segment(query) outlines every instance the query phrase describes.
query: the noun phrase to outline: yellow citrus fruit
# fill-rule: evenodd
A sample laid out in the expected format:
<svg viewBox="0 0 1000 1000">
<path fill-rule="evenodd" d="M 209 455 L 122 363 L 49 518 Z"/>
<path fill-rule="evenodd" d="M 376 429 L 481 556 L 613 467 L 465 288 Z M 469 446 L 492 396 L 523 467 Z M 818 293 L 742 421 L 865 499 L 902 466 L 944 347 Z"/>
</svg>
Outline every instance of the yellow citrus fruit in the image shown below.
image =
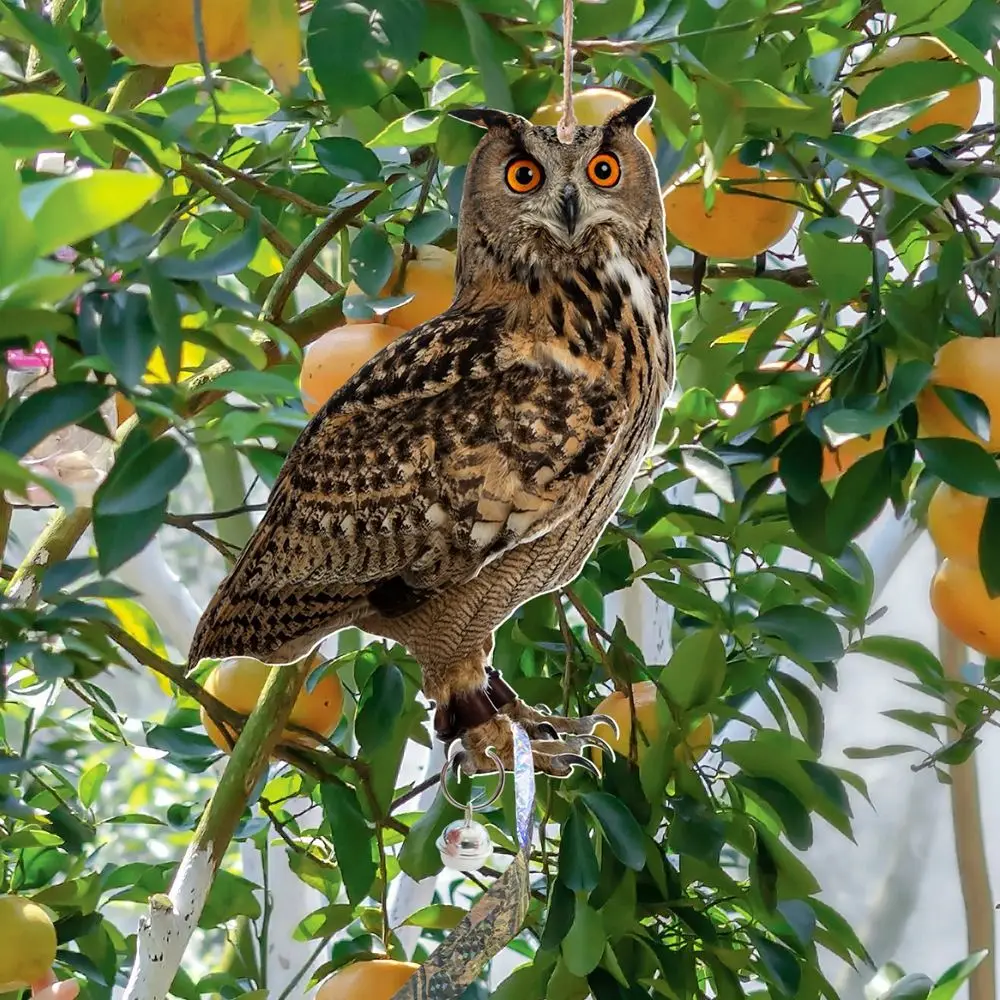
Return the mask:
<svg viewBox="0 0 1000 1000">
<path fill-rule="evenodd" d="M 574 114 L 579 124 L 590 126 L 601 126 L 610 115 L 631 103 L 633 98 L 619 91 L 608 88 L 597 87 L 584 90 L 574 94 L 573 103 Z M 556 126 L 563 115 L 563 103 L 559 101 L 540 107 L 535 113 L 531 120 L 534 124 Z M 648 119 L 640 123 L 636 130 L 636 135 L 654 157 L 656 152 L 655 138 Z"/>
<path fill-rule="evenodd" d="M 408 330 L 444 312 L 451 306 L 455 292 L 455 273 L 456 255 L 449 250 L 432 245 L 425 245 L 415 249 L 415 256 L 408 261 L 405 271 L 403 288 L 399 294 L 413 295 L 413 299 L 379 316 L 380 321 Z M 401 248 L 395 248 L 396 264 L 390 277 L 380 293 L 380 297 L 389 297 L 393 295 L 399 271 Z M 347 297 L 365 294 L 356 283 L 352 282 L 345 293 Z M 367 320 L 348 320 L 348 324 L 361 324 L 371 322 Z"/>
<path fill-rule="evenodd" d="M 28 988 L 45 980 L 55 960 L 57 941 L 54 925 L 47 912 L 39 905 L 23 897 L 3 894 L 0 898 L 0 928 L 3 932 L 3 946 L 0 950 L 0 993 Z"/>
<path fill-rule="evenodd" d="M 937 385 L 963 390 L 979 397 L 987 407 L 990 417 L 990 440 L 987 446 L 990 451 L 1000 451 L 1000 338 L 988 337 L 979 338 L 961 336 L 947 343 L 938 351 L 929 384 L 917 398 L 921 437 L 956 437 L 975 441 L 979 440 L 948 408 L 930 386 Z"/>
<path fill-rule="evenodd" d="M 168 67 L 183 63 L 200 62 L 194 24 L 194 6 L 191 0 L 103 0 L 104 23 L 112 42 L 129 58 L 139 64 Z M 210 62 L 220 62 L 234 58 L 250 48 L 248 23 L 250 0 L 202 0 L 201 7 L 206 54 Z"/>
<path fill-rule="evenodd" d="M 678 242 L 708 257 L 734 259 L 753 257 L 774 245 L 790 231 L 799 210 L 785 199 L 795 199 L 796 184 L 774 172 L 766 173 L 757 167 L 745 166 L 734 153 L 723 163 L 719 177 L 737 181 L 753 180 L 753 183 L 740 184 L 727 191 L 717 187 L 712 210 L 705 211 L 701 175 L 686 179 L 668 190 L 663 200 L 667 228 Z"/>
<path fill-rule="evenodd" d="M 842 98 L 841 109 L 845 122 L 849 124 L 857 118 L 857 98 L 882 70 L 909 62 L 938 60 L 955 61 L 957 56 L 937 38 L 922 36 L 909 36 L 862 62 L 846 81 L 846 88 Z M 949 90 L 946 97 L 909 121 L 906 127 L 914 132 L 939 124 L 953 125 L 966 132 L 974 123 L 981 105 L 981 90 L 979 81 L 971 81 Z"/>
<path fill-rule="evenodd" d="M 1000 657 L 1000 598 L 994 599 L 989 596 L 978 565 L 965 563 L 952 559 L 945 559 L 937 570 L 931 585 L 931 606 L 938 619 L 961 643 L 990 657 Z"/>
<path fill-rule="evenodd" d="M 394 995 L 413 975 L 419 967 L 416 963 L 382 959 L 370 961 L 361 961 L 341 969 L 334 973 L 322 983 L 316 995 L 316 1000 L 390 1000 Z"/>
<path fill-rule="evenodd" d="M 373 323 L 339 327 L 328 332 L 309 345 L 304 353 L 300 377 L 300 385 L 304 407 L 309 414 L 315 414 L 326 402 L 362 365 L 406 331 L 400 327 Z"/>
<path fill-rule="evenodd" d="M 927 515 L 928 530 L 938 550 L 944 557 L 975 566 L 979 565 L 978 543 L 988 499 L 964 493 L 943 482 L 936 490 L 929 504 Z"/>
<path fill-rule="evenodd" d="M 611 716 L 618 725 L 619 731 L 617 737 L 605 723 L 598 726 L 594 734 L 605 739 L 617 753 L 627 756 L 630 748 L 632 718 L 628 695 L 621 691 L 615 691 L 606 697 L 597 707 L 595 714 Z M 640 759 L 648 745 L 654 744 L 659 739 L 660 727 L 656 704 L 657 689 L 653 681 L 643 681 L 632 685 L 632 696 L 635 706 L 635 715 L 641 731 L 637 736 L 637 748 Z M 691 763 L 701 759 L 710 747 L 714 733 L 714 726 L 711 716 L 705 716 L 689 731 L 684 740 L 675 748 L 674 755 L 678 762 Z M 602 755 L 597 749 L 594 753 L 595 764 L 600 768 Z"/>
<path fill-rule="evenodd" d="M 293 669 L 289 667 L 272 667 L 253 657 L 235 656 L 221 660 L 205 681 L 205 690 L 230 708 L 248 716 L 255 707 L 271 669 Z M 289 718 L 290 722 L 326 737 L 334 731 L 342 715 L 343 691 L 339 676 L 327 672 L 310 691 L 308 680 L 296 699 Z M 229 752 L 230 747 L 224 735 L 202 707 L 200 714 L 203 726 L 212 742 L 223 751 Z M 303 736 L 286 730 L 282 737 L 284 741 L 309 742 Z"/>
</svg>

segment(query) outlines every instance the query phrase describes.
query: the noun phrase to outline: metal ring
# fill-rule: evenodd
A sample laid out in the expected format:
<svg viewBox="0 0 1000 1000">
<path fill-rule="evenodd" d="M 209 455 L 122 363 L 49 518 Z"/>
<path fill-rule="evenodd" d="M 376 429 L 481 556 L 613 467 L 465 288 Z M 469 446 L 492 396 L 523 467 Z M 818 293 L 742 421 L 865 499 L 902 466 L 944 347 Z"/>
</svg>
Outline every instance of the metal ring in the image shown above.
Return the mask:
<svg viewBox="0 0 1000 1000">
<path fill-rule="evenodd" d="M 481 810 L 487 808 L 499 799 L 505 787 L 506 775 L 503 763 L 494 749 L 490 747 L 484 752 L 496 763 L 499 776 L 498 784 L 493 795 L 484 801 L 464 803 L 456 800 L 447 788 L 447 777 L 454 758 L 457 754 L 450 754 L 442 769 L 440 780 L 440 785 L 442 792 L 447 801 L 458 809 L 463 810 L 467 808 L 474 810 Z"/>
</svg>

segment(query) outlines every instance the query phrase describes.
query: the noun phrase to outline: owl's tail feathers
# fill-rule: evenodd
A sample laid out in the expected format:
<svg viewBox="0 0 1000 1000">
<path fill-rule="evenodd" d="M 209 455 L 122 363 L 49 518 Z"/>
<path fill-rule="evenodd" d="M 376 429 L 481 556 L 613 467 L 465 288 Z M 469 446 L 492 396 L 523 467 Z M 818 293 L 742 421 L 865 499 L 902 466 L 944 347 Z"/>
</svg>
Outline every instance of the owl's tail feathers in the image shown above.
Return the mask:
<svg viewBox="0 0 1000 1000">
<path fill-rule="evenodd" d="M 226 582 L 216 593 L 199 621 L 188 656 L 188 666 L 193 668 L 201 659 L 231 656 L 252 656 L 272 664 L 287 663 L 298 659 L 329 634 L 353 622 L 357 608 L 363 601 L 338 595 L 265 593 L 229 587 Z"/>
</svg>

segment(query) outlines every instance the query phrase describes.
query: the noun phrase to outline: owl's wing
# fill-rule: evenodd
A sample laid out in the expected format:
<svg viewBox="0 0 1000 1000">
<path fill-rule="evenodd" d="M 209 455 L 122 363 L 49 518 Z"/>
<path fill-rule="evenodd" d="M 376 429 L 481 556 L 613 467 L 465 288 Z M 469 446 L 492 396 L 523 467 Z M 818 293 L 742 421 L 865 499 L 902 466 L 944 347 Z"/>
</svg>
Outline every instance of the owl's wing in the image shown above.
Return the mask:
<svg viewBox="0 0 1000 1000">
<path fill-rule="evenodd" d="M 262 522 L 202 619 L 191 656 L 226 655 L 220 636 L 233 621 L 242 628 L 269 629 L 268 608 L 321 595 L 326 608 L 340 598 L 344 607 L 388 586 L 416 595 L 433 593 L 474 576 L 483 565 L 513 547 L 537 537 L 580 509 L 622 426 L 622 396 L 606 377 L 570 373 L 559 365 L 516 354 L 498 333 L 503 314 L 490 310 L 464 315 L 449 312 L 403 336 L 370 361 L 333 397 L 296 442 L 275 485 Z"/>
</svg>

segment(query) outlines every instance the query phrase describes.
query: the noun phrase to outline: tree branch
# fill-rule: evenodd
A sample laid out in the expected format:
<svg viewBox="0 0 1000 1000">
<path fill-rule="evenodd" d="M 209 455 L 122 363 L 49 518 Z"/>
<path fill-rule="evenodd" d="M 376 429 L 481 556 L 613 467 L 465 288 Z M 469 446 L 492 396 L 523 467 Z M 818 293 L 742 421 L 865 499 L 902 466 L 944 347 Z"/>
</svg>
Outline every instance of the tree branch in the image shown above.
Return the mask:
<svg viewBox="0 0 1000 1000">
<path fill-rule="evenodd" d="M 205 170 L 190 161 L 181 163 L 179 172 L 231 209 L 236 214 L 245 219 L 250 219 L 256 214 L 252 206 L 228 187 L 213 177 Z M 264 236 L 286 260 L 293 257 L 296 248 L 272 223 L 261 215 L 259 221 Z M 325 291 L 330 295 L 335 295 L 341 290 L 340 285 L 329 276 L 316 263 L 310 261 L 305 272 Z"/>
</svg>

